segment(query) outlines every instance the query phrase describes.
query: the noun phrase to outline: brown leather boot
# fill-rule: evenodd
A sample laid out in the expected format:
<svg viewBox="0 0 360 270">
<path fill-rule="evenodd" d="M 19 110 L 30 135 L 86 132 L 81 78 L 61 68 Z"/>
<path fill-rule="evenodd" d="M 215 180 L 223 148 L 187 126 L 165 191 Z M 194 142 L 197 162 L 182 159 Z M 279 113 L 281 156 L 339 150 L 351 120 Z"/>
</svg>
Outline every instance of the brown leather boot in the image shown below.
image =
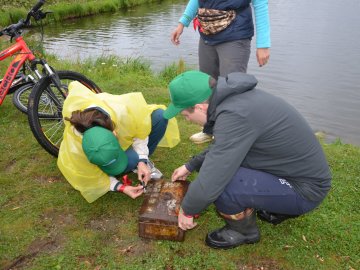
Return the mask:
<svg viewBox="0 0 360 270">
<path fill-rule="evenodd" d="M 245 211 L 235 215 L 225 215 L 220 213 L 224 218 L 226 225 L 222 228 L 221 228 L 209 233 L 208 234 L 205 241 L 207 245 L 213 248 L 226 249 L 233 248 L 243 244 L 249 244 L 258 242 L 260 239 L 260 232 L 257 226 L 256 221 L 256 214 L 254 209 L 245 209 Z"/>
</svg>

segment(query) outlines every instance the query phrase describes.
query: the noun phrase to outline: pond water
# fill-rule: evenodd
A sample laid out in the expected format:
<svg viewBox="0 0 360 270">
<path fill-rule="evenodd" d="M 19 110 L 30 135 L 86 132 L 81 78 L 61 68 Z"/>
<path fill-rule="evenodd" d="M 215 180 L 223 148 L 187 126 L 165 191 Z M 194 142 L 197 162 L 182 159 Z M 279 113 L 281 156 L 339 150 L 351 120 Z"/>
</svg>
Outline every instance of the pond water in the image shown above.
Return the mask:
<svg viewBox="0 0 360 270">
<path fill-rule="evenodd" d="M 282 97 L 296 107 L 306 118 L 314 130 L 325 132 L 328 140 L 340 137 L 343 142 L 360 145 L 360 36 L 359 32 L 360 20 L 360 4 L 359 0 L 326 1 L 296 0 L 292 1 L 278 0 L 269 2 L 272 43 L 270 63 L 262 68 L 257 66 L 255 54 L 254 39 L 248 72 L 258 77 L 260 88 Z M 44 46 L 47 51 L 67 59 L 94 57 L 113 54 L 123 57 L 140 57 L 149 61 L 153 70 L 158 71 L 169 65 L 182 59 L 193 68 L 197 68 L 197 54 L 198 34 L 190 27 L 184 30 L 179 47 L 170 43 L 170 34 L 177 24 L 178 20 L 186 6 L 186 2 L 181 1 L 176 3 L 165 2 L 137 7 L 129 11 L 112 14 L 104 14 L 66 22 L 45 28 Z"/>
</svg>

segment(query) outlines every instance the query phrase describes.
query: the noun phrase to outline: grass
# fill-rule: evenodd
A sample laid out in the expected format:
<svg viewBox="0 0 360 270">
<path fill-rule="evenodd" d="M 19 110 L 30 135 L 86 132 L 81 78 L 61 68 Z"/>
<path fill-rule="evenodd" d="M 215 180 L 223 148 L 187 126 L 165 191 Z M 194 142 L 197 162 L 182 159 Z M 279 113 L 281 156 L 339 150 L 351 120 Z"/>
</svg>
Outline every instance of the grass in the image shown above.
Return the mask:
<svg viewBox="0 0 360 270">
<path fill-rule="evenodd" d="M 223 225 L 213 206 L 206 210 L 197 221 L 199 225 L 187 233 L 185 242 L 157 241 L 138 238 L 137 217 L 142 198 L 134 200 L 120 193 L 108 193 L 90 205 L 68 183 L 57 169 L 56 160 L 39 146 L 31 134 L 25 115 L 16 110 L 9 95 L 0 108 L 0 195 L 0 269 L 186 269 L 359 269 L 360 216 L 358 208 L 360 183 L 360 148 L 342 143 L 323 144 L 333 175 L 333 187 L 323 204 L 315 211 L 299 218 L 287 221 L 277 226 L 258 221 L 262 236 L 261 243 L 248 245 L 225 251 L 207 248 L 203 242 L 207 232 Z M 71 69 L 82 73 L 94 80 L 102 89 L 115 94 L 137 91 L 142 91 L 148 103 L 168 104 L 169 100 L 166 86 L 171 78 L 186 68 L 183 62 L 168 67 L 158 74 L 154 74 L 142 59 L 120 59 L 112 56 L 81 62 L 63 62 L 49 56 L 47 61 L 58 69 Z M 190 143 L 188 137 L 200 129 L 178 117 L 182 140 L 179 146 L 172 149 L 158 148 L 152 159 L 168 179 L 173 170 L 204 147 Z M 0 65 L 1 74 L 5 67 Z"/>
<path fill-rule="evenodd" d="M 47 0 L 42 9 L 45 11 L 50 11 L 53 13 L 47 17 L 44 21 L 59 21 L 71 18 L 82 17 L 101 13 L 114 12 L 121 9 L 125 10 L 138 5 L 154 2 L 156 0 L 105 0 L 101 1 L 71 0 Z M 20 0 L 10 1 L 0 0 L 0 28 L 12 23 L 16 23 L 20 18 L 25 18 L 28 12 L 37 2 L 36 0 Z"/>
</svg>

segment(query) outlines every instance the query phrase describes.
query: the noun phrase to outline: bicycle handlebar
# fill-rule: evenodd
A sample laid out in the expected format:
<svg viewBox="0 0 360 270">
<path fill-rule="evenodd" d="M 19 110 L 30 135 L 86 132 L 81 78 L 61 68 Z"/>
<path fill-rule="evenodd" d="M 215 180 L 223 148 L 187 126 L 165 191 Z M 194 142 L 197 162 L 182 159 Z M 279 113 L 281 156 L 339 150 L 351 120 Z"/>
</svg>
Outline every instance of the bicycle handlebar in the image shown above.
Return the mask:
<svg viewBox="0 0 360 270">
<path fill-rule="evenodd" d="M 5 35 L 7 35 L 13 37 L 19 35 L 19 30 L 20 30 L 25 26 L 29 26 L 31 17 L 33 17 L 36 19 L 39 17 L 35 15 L 39 12 L 42 13 L 40 9 L 45 3 L 45 0 L 39 0 L 31 9 L 28 13 L 26 18 L 25 21 L 22 19 L 21 19 L 17 22 L 19 23 L 13 24 L 7 27 L 0 31 L 0 36 Z M 45 15 L 47 14 L 45 13 L 44 13 Z"/>
<path fill-rule="evenodd" d="M 30 12 L 34 12 L 35 13 L 37 11 L 44 5 L 45 1 L 46 0 L 39 0 L 38 3 L 37 2 L 33 8 L 32 8 Z"/>
<path fill-rule="evenodd" d="M 44 5 L 45 1 L 46 0 L 39 0 L 32 8 L 29 12 L 25 21 L 26 24 L 28 24 L 30 20 L 31 16 L 35 16 L 33 15 Z"/>
</svg>

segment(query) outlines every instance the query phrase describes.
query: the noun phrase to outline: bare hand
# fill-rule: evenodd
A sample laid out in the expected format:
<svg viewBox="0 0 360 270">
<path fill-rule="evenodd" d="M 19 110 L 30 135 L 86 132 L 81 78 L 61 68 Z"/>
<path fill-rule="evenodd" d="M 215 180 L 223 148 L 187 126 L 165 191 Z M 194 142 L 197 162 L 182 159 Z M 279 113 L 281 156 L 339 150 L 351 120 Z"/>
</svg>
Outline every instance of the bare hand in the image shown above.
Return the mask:
<svg viewBox="0 0 360 270">
<path fill-rule="evenodd" d="M 127 195 L 133 199 L 137 198 L 138 197 L 143 194 L 143 187 L 140 185 L 134 186 L 136 187 L 132 186 L 129 185 L 124 188 L 123 193 Z"/>
<path fill-rule="evenodd" d="M 172 32 L 171 37 L 171 42 L 175 45 L 179 45 L 180 43 L 180 37 L 183 31 L 184 27 L 184 25 L 180 23 L 179 23 L 176 29 Z"/>
<path fill-rule="evenodd" d="M 260 67 L 264 66 L 269 61 L 270 53 L 270 49 L 268 48 L 258 48 L 256 52 L 257 60 Z"/>
<path fill-rule="evenodd" d="M 191 173 L 192 172 L 188 171 L 185 165 L 184 165 L 180 167 L 176 169 L 175 169 L 172 175 L 171 179 L 173 182 L 177 180 L 186 180 L 187 178 Z"/>
<path fill-rule="evenodd" d="M 146 186 L 147 182 L 151 179 L 151 172 L 148 166 L 143 162 L 139 162 L 137 168 L 138 179 L 139 181 L 143 181 L 145 184 Z"/>
<path fill-rule="evenodd" d="M 188 230 L 193 229 L 197 224 L 198 223 L 194 222 L 194 218 L 192 217 L 186 217 L 184 214 L 183 210 L 180 208 L 179 214 L 178 217 L 178 225 L 181 229 L 185 231 Z"/>
</svg>

